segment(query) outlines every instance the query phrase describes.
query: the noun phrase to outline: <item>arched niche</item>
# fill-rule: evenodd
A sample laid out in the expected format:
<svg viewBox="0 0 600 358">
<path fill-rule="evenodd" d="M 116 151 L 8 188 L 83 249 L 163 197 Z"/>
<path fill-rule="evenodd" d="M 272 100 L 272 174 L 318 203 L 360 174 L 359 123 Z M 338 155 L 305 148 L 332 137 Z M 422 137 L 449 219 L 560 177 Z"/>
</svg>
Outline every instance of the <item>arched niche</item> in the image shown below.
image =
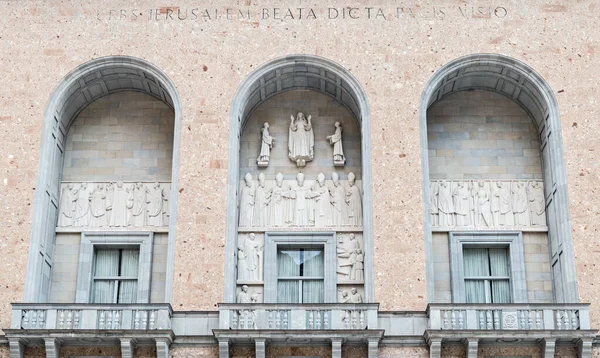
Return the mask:
<svg viewBox="0 0 600 358">
<path fill-rule="evenodd" d="M 240 85 L 234 97 L 230 113 L 230 129 L 229 148 L 227 225 L 224 302 L 236 302 L 236 286 L 235 278 L 239 210 L 240 158 L 240 142 L 247 120 L 252 112 L 268 99 L 278 94 L 293 90 L 310 90 L 325 94 L 333 98 L 346 107 L 356 120 L 361 133 L 361 166 L 363 201 L 363 235 L 365 254 L 364 262 L 365 302 L 374 302 L 373 269 L 372 216 L 370 114 L 366 96 L 359 83 L 349 71 L 336 63 L 321 57 L 309 55 L 292 55 L 273 60 L 255 69 Z"/>
<path fill-rule="evenodd" d="M 171 188 L 169 203 L 170 222 L 169 229 L 168 261 L 165 294 L 165 301 L 169 303 L 172 293 L 172 285 L 175 229 L 176 225 L 177 192 L 181 117 L 181 107 L 179 95 L 174 85 L 164 72 L 152 64 L 137 58 L 121 56 L 111 56 L 93 60 L 79 66 L 63 78 L 51 96 L 44 115 L 40 157 L 36 185 L 24 299 L 25 302 L 46 302 L 48 298 L 50 274 L 51 270 L 61 183 L 66 137 L 70 127 L 77 116 L 84 108 L 97 99 L 121 91 L 136 91 L 148 94 L 164 102 L 175 111 Z"/>
<path fill-rule="evenodd" d="M 433 263 L 431 258 L 432 242 L 432 227 L 430 217 L 429 167 L 427 129 L 427 110 L 436 103 L 455 92 L 476 89 L 490 91 L 506 96 L 522 107 L 535 123 L 540 143 L 546 204 L 546 214 L 555 298 L 555 302 L 578 302 L 572 237 L 560 125 L 557 102 L 551 89 L 545 80 L 529 66 L 515 59 L 506 56 L 494 54 L 476 54 L 459 58 L 447 64 L 438 70 L 428 82 L 422 95 L 419 111 L 420 118 L 425 241 L 427 266 L 428 294 L 431 301 L 434 296 Z"/>
</svg>

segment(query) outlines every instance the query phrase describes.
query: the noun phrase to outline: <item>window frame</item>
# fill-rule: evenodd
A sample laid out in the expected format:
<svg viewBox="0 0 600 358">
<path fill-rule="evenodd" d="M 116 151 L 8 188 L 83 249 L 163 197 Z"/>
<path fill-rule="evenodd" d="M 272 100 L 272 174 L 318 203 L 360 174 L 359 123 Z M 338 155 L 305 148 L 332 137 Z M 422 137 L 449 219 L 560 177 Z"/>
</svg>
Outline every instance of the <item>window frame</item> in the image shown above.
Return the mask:
<svg viewBox="0 0 600 358">
<path fill-rule="evenodd" d="M 336 237 L 336 233 L 332 232 L 316 232 L 312 233 L 298 232 L 265 232 L 264 281 L 264 303 L 277 303 L 277 287 L 278 283 L 277 252 L 279 248 L 314 248 L 319 247 L 323 249 L 324 269 L 324 303 L 337 303 L 336 284 L 336 271 L 337 261 L 335 243 Z"/>
<path fill-rule="evenodd" d="M 459 232 L 449 232 L 450 263 L 452 295 L 452 303 L 466 303 L 466 296 L 463 252 L 464 248 L 507 248 L 508 252 L 510 278 L 509 281 L 511 292 L 511 303 L 527 303 L 528 299 L 524 258 L 523 239 L 522 232 L 518 231 L 510 232 L 484 232 L 474 231 L 466 232 L 463 231 Z"/>
<path fill-rule="evenodd" d="M 322 277 L 310 276 L 289 276 L 281 277 L 278 270 L 277 275 L 277 288 L 281 281 L 293 281 L 298 283 L 299 287 L 299 298 L 300 304 L 304 304 L 307 302 L 303 302 L 303 287 L 305 281 L 323 281 L 323 288 L 325 285 L 325 277 L 326 275 L 324 270 Z M 284 245 L 278 245 L 277 252 L 281 250 L 319 250 L 322 252 L 323 262 L 323 266 L 325 266 L 325 248 L 321 245 L 310 246 Z M 325 267 L 322 269 L 325 270 Z"/>
<path fill-rule="evenodd" d="M 148 304 L 150 300 L 151 274 L 153 244 L 154 232 L 82 232 L 81 237 L 78 262 L 77 289 L 76 294 L 76 303 L 91 303 L 92 297 L 91 298 L 94 275 L 94 271 L 95 253 L 96 249 L 117 249 L 138 248 L 139 250 L 137 297 L 136 304 Z"/>
<path fill-rule="evenodd" d="M 129 247 L 107 247 L 100 245 L 96 245 L 94 248 L 94 264 L 93 264 L 90 294 L 90 302 L 95 295 L 95 284 L 98 282 L 114 282 L 115 284 L 113 291 L 113 303 L 119 304 L 124 302 L 118 302 L 119 298 L 120 283 L 127 281 L 135 281 L 137 286 L 139 283 L 138 271 L 135 277 L 122 276 L 121 274 L 117 274 L 117 276 L 95 276 L 98 251 L 109 250 L 119 250 L 119 259 L 117 263 L 119 273 L 122 269 L 123 261 L 123 250 L 136 250 L 138 254 L 137 262 L 139 267 L 139 261 L 140 251 L 139 246 Z M 132 302 L 128 302 L 129 305 Z"/>
</svg>

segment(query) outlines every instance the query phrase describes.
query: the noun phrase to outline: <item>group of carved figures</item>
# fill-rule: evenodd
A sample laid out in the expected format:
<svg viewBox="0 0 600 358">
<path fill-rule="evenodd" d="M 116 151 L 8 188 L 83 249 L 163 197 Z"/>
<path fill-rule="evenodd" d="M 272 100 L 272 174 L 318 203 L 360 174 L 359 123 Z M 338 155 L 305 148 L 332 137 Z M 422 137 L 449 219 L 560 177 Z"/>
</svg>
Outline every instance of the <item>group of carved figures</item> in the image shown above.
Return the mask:
<svg viewBox="0 0 600 358">
<path fill-rule="evenodd" d="M 127 184 L 120 181 L 112 183 L 69 183 L 63 186 L 60 201 L 58 227 L 125 227 L 132 226 L 136 227 L 153 226 L 157 227 L 168 225 L 168 184 L 154 183 L 135 183 Z"/>
<path fill-rule="evenodd" d="M 239 227 L 341 227 L 345 226 L 356 227 L 362 226 L 362 196 L 353 173 L 349 173 L 347 183 L 340 182 L 338 174 L 334 172 L 331 176 L 331 181 L 326 181 L 323 173 L 318 174 L 317 179 L 313 184 L 306 183 L 303 173 L 298 173 L 295 181 L 284 181 L 281 173 L 277 173 L 275 181 L 266 181 L 263 172 L 258 175 L 258 184 L 254 182 L 251 174 L 247 172 L 240 193 L 240 204 Z"/>
<path fill-rule="evenodd" d="M 304 167 L 306 163 L 314 159 L 314 136 L 313 127 L 311 121 L 312 115 L 305 116 L 300 112 L 295 116 L 291 116 L 288 133 L 288 158 L 294 162 L 299 167 Z M 266 121 L 261 129 L 261 141 L 260 152 L 256 162 L 259 167 L 267 167 L 269 164 L 271 152 L 275 142 L 275 138 L 269 134 L 269 125 Z M 343 151 L 342 132 L 342 126 L 340 122 L 334 122 L 335 132 L 326 138 L 333 147 L 333 160 L 335 166 L 344 166 L 346 159 Z"/>
<path fill-rule="evenodd" d="M 430 181 L 430 210 L 432 225 L 440 227 L 465 226 L 495 227 L 504 226 L 529 227 L 542 227 L 546 226 L 544 189 L 540 181 L 442 181 Z"/>
<path fill-rule="evenodd" d="M 364 281 L 364 254 L 357 239 L 352 232 L 349 236 L 349 240 L 348 244 L 345 244 L 343 236 L 339 236 L 336 250 L 338 261 L 337 273 L 342 276 L 344 281 Z"/>
</svg>

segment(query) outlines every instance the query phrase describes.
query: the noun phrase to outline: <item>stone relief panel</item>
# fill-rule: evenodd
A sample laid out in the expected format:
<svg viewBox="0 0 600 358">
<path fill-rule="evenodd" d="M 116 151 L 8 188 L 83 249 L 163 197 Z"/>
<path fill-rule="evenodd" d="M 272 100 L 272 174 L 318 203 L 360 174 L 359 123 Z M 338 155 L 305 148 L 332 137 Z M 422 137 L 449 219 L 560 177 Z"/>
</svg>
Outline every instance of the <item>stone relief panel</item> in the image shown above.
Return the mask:
<svg viewBox="0 0 600 358">
<path fill-rule="evenodd" d="M 364 284 L 364 254 L 362 234 L 360 233 L 338 233 L 337 236 L 336 250 L 337 262 L 337 284 L 357 283 Z"/>
<path fill-rule="evenodd" d="M 237 273 L 238 273 L 237 279 L 238 283 L 262 283 L 263 279 L 264 259 L 264 235 L 260 234 L 251 233 L 247 234 L 240 234 L 238 237 Z"/>
<path fill-rule="evenodd" d="M 338 285 L 338 303 L 350 303 L 355 304 L 360 303 L 364 303 L 364 290 L 362 286 L 343 285 L 341 286 Z"/>
<path fill-rule="evenodd" d="M 263 299 L 264 293 L 262 286 L 244 285 L 238 285 L 236 291 L 236 303 L 263 303 Z"/>
<path fill-rule="evenodd" d="M 295 180 L 284 180 L 283 174 L 279 173 L 275 176 L 275 180 L 266 180 L 263 173 L 258 174 L 258 181 L 255 181 L 250 173 L 246 174 L 240 188 L 239 231 L 263 231 L 267 228 L 271 229 L 320 228 L 362 228 L 362 199 L 361 184 L 353 173 L 348 173 L 348 180 L 340 180 L 338 173 L 332 172 L 330 180 L 326 180 L 325 174 L 319 173 L 315 179 L 308 180 L 303 173 L 297 173 Z"/>
<path fill-rule="evenodd" d="M 504 228 L 529 228 L 546 230 L 545 200 L 542 180 L 439 180 L 430 182 L 430 214 L 433 227 Z"/>
<path fill-rule="evenodd" d="M 168 200 L 170 189 L 170 182 L 128 182 L 119 181 L 115 182 L 62 182 L 61 187 L 61 195 L 57 227 L 69 229 L 98 227 L 125 228 L 130 227 L 145 228 L 167 227 L 169 223 Z"/>
</svg>

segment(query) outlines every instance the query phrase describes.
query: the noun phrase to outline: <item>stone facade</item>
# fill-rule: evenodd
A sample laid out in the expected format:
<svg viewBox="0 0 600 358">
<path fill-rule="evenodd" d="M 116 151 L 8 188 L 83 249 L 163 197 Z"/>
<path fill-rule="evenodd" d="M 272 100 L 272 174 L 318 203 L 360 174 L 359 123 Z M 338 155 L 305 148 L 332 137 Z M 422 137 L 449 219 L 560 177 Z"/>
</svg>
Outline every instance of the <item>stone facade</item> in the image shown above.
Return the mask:
<svg viewBox="0 0 600 358">
<path fill-rule="evenodd" d="M 29 253 L 50 242 L 53 264 L 48 284 L 49 302 L 70 302 L 76 291 L 79 233 L 40 229 L 42 213 L 52 220 L 52 212 L 41 208 L 35 195 L 50 188 L 42 179 L 59 173 L 45 173 L 50 156 L 43 156 L 45 138 L 64 135 L 64 168 L 57 181 L 174 181 L 169 212 L 178 214 L 154 236 L 150 290 L 151 302 L 168 302 L 178 312 L 217 311 L 216 303 L 231 300 L 224 277 L 232 277 L 234 257 L 228 254 L 228 194 L 238 190 L 239 180 L 232 187 L 229 152 L 235 121 L 230 121 L 232 102 L 241 84 L 259 66 L 291 54 L 311 54 L 333 61 L 357 79 L 367 100 L 368 121 L 342 96 L 342 82 L 328 93 L 340 91 L 339 99 L 309 91 L 320 83 L 298 81 L 295 91 L 283 92 L 266 100 L 252 112 L 240 139 L 238 172 L 266 173 L 269 180 L 284 166 L 287 181 L 293 179 L 288 158 L 274 154 L 267 169 L 257 169 L 261 123 L 275 115 L 285 121 L 301 107 L 314 118 L 316 136 L 323 140 L 316 149 L 320 159 L 308 163 L 303 171 L 314 176 L 328 166 L 334 149 L 324 139 L 334 131 L 333 126 L 320 127 L 319 118 L 342 122 L 346 163 L 339 170 L 344 181 L 351 171 L 370 189 L 364 205 L 370 208 L 362 244 L 371 248 L 365 263 L 373 277 L 362 293 L 380 304 L 378 311 L 425 312 L 428 303 L 452 302 L 447 231 L 432 232 L 423 209 L 428 199 L 422 195 L 427 179 L 542 179 L 559 182 L 556 191 L 564 190 L 563 204 L 557 211 L 569 219 L 560 223 L 558 237 L 574 237 L 561 247 L 547 231 L 525 232 L 523 239 L 528 302 L 547 304 L 556 302 L 552 270 L 568 270 L 577 289 L 569 292 L 581 302 L 590 302 L 591 328 L 600 327 L 597 279 L 598 200 L 598 158 L 597 90 L 598 43 L 580 35 L 594 32 L 596 4 L 536 1 L 478 5 L 428 1 L 415 6 L 385 0 L 373 8 L 346 2 L 313 5 L 315 17 L 299 19 L 297 7 L 310 5 L 287 0 L 274 4 L 266 1 L 210 4 L 208 19 L 198 4 L 186 0 L 168 8 L 161 4 L 129 5 L 112 0 L 97 6 L 56 2 L 0 3 L 5 15 L 0 61 L 6 69 L 0 95 L 0 128 L 5 138 L 0 149 L 2 180 L 0 193 L 1 257 L 8 258 L 0 263 L 0 330 L 11 328 L 11 302 L 24 302 Z M 551 154 L 564 158 L 564 168 L 558 168 L 558 180 L 544 168 L 538 131 L 545 131 L 528 116 L 538 117 L 508 98 L 478 90 L 491 87 L 473 80 L 471 90 L 454 94 L 433 105 L 426 116 L 420 109 L 423 90 L 435 71 L 457 58 L 477 53 L 500 53 L 528 65 L 546 80 L 557 103 L 561 122 L 545 135 L 559 139 L 561 151 Z M 120 74 L 120 79 L 103 82 L 104 86 L 138 86 L 151 94 L 115 92 L 97 100 L 93 85 L 76 103 L 88 103 L 70 128 L 49 125 L 54 91 L 75 68 L 91 60 L 114 55 L 133 56 L 153 65 L 173 83 L 177 95 L 167 99 L 165 88 L 156 88 L 154 77 L 141 71 Z M 426 341 L 387 344 L 383 339 L 379 357 L 429 357 Z M 266 356 L 331 356 L 331 347 L 267 347 Z M 543 356 L 540 347 L 479 347 L 478 356 Z M 169 353 L 174 357 L 218 356 L 216 340 L 193 347 L 174 344 Z M 120 348 L 63 348 L 60 356 L 120 356 Z M 572 266 L 559 268 L 551 253 L 561 249 L 574 251 Z M 276 138 L 275 150 L 287 145 L 287 130 L 272 123 L 271 135 Z M 440 346 L 442 357 L 463 357 L 468 353 L 459 345 Z M 343 356 L 367 356 L 365 347 L 343 346 Z M 45 356 L 41 340 L 24 351 L 27 357 Z M 575 348 L 557 345 L 556 356 L 576 356 Z M 156 356 L 155 348 L 140 347 L 135 356 Z M 251 356 L 254 350 L 235 346 L 233 356 Z M 7 341 L 0 336 L 0 356 L 8 356 Z M 421 163 L 429 160 L 430 178 L 423 178 Z M 362 123 L 368 123 L 368 134 L 361 138 Z M 502 69 L 497 76 L 512 77 L 510 70 Z M 424 134 L 420 115 L 428 117 Z M 367 145 L 370 158 L 360 157 Z M 421 136 L 429 139 L 428 146 L 422 147 Z M 518 97 L 525 104 L 537 99 Z M 283 17 L 289 7 L 295 16 Z M 536 86 L 520 78 L 522 86 Z M 48 196 L 58 205 L 56 192 Z M 509 91 L 498 82 L 497 89 Z M 591 355 L 600 356 L 596 347 Z"/>
</svg>

